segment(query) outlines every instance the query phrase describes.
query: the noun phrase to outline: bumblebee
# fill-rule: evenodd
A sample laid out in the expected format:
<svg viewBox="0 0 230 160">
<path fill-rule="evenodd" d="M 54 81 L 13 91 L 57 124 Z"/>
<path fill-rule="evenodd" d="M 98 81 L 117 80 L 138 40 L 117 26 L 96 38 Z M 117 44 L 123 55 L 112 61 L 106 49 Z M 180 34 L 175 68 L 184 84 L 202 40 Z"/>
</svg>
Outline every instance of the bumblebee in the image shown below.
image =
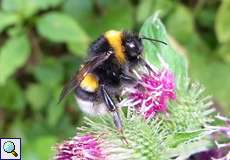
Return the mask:
<svg viewBox="0 0 230 160">
<path fill-rule="evenodd" d="M 107 112 L 111 113 L 116 129 L 120 132 L 122 132 L 122 122 L 119 114 L 119 110 L 116 104 L 119 102 L 121 92 L 124 87 L 128 87 L 135 84 L 137 80 L 132 71 L 138 64 L 142 64 L 151 69 L 142 57 L 143 49 L 143 39 L 147 40 L 160 42 L 165 44 L 165 42 L 141 36 L 131 32 L 126 32 L 111 30 L 106 32 L 90 45 L 88 53 L 88 60 L 84 63 L 80 69 L 73 77 L 64 87 L 60 95 L 59 102 L 67 95 L 72 91 L 74 91 L 76 100 L 82 110 L 87 113 L 91 115 L 101 115 Z"/>
</svg>

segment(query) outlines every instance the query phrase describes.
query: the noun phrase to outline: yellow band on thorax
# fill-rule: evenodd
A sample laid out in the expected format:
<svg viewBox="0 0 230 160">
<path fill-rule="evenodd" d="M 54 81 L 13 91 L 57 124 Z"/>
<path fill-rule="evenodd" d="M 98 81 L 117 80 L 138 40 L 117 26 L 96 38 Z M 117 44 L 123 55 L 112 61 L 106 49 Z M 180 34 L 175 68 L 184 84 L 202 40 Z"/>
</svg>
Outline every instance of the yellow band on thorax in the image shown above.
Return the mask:
<svg viewBox="0 0 230 160">
<path fill-rule="evenodd" d="M 93 73 L 88 73 L 85 77 L 80 84 L 80 87 L 85 90 L 89 92 L 94 92 L 98 89 L 99 85 L 98 79 L 97 79 L 96 75 L 92 74 Z"/>
<path fill-rule="evenodd" d="M 125 55 L 123 49 L 124 51 L 122 44 L 122 32 L 113 30 L 109 31 L 107 31 L 104 36 L 105 36 L 105 37 L 108 41 L 111 46 L 114 50 L 115 54 L 115 56 L 119 62 L 120 64 L 124 64 L 125 62 Z"/>
</svg>

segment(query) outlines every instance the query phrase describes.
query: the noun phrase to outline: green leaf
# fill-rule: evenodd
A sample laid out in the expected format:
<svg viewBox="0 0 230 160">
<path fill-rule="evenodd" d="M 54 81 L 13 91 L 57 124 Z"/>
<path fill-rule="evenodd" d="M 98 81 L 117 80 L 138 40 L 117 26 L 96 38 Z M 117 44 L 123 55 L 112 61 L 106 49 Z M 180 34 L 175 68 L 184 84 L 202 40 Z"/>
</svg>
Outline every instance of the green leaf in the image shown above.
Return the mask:
<svg viewBox="0 0 230 160">
<path fill-rule="evenodd" d="M 151 0 L 146 0 L 144 1 L 139 1 L 141 2 L 138 7 L 137 10 L 137 21 L 140 22 L 144 21 L 150 14 L 153 8 L 153 3 L 156 1 L 154 0 L 155 1 Z"/>
<path fill-rule="evenodd" d="M 57 85 L 61 83 L 64 78 L 64 72 L 63 67 L 60 62 L 59 64 L 56 59 L 49 57 L 45 57 L 42 62 L 36 67 L 34 71 L 34 75 L 38 81 L 48 88 L 57 86 Z"/>
<path fill-rule="evenodd" d="M 223 0 L 221 5 L 219 9 L 218 10 L 216 17 L 216 21 L 215 28 L 217 35 L 219 41 L 222 42 L 229 42 L 230 40 L 230 29 L 229 31 L 230 25 L 230 21 L 229 17 L 230 13 L 230 1 L 228 0 Z"/>
<path fill-rule="evenodd" d="M 19 85 L 14 81 L 8 80 L 5 84 L 4 86 L 0 86 L 0 107 L 3 107 L 7 109 L 8 110 L 19 111 L 23 111 L 24 108 L 26 104 L 25 98 L 23 92 L 23 91 Z"/>
<path fill-rule="evenodd" d="M 79 68 L 83 61 L 83 59 L 81 58 L 70 55 L 66 55 L 62 57 L 61 62 L 64 67 L 66 77 L 71 77 L 73 76 L 73 72 L 74 74 L 78 68 Z"/>
<path fill-rule="evenodd" d="M 176 38 L 180 43 L 185 44 L 187 43 L 191 43 L 191 38 L 189 37 L 193 37 L 193 36 L 195 32 L 194 28 L 194 24 L 192 14 L 189 10 L 189 9 L 182 5 L 178 5 L 175 9 L 175 11 L 171 13 L 169 17 L 168 18 L 167 23 L 166 25 L 169 33 L 176 37 Z M 180 27 L 177 26 L 180 25 Z M 182 24 L 184 25 L 181 25 Z"/>
<path fill-rule="evenodd" d="M 175 0 L 144 0 L 139 2 L 141 3 L 138 5 L 137 12 L 137 21 L 142 23 L 142 22 L 156 11 L 160 11 L 161 15 L 161 16 L 165 16 L 175 5 L 176 7 L 175 2 L 176 4 Z"/>
<path fill-rule="evenodd" d="M 15 115 L 13 121 L 12 123 L 11 121 L 11 123 L 8 130 L 7 131 L 7 137 L 19 137 L 23 139 L 23 142 L 26 142 L 27 139 L 25 131 L 25 124 L 22 119 Z"/>
<path fill-rule="evenodd" d="M 57 104 L 60 94 L 61 87 L 57 87 L 53 92 L 54 92 L 52 98 L 52 99 L 48 106 L 48 110 L 47 121 L 50 126 L 54 126 L 58 123 L 60 119 L 63 114 L 64 110 L 64 105 L 59 103 L 60 104 Z"/>
<path fill-rule="evenodd" d="M 149 62 L 155 65 L 160 65 L 158 55 L 163 58 L 164 61 L 168 64 L 170 68 L 174 73 L 178 81 L 181 77 L 186 77 L 187 75 L 187 63 L 186 58 L 176 52 L 169 43 L 167 34 L 164 26 L 161 21 L 156 14 L 148 19 L 147 20 L 144 24 L 141 29 L 140 34 L 150 38 L 152 38 L 163 41 L 168 43 L 168 45 L 166 45 L 159 43 L 154 43 L 154 44 L 148 41 L 144 41 L 144 46 L 145 56 Z"/>
<path fill-rule="evenodd" d="M 32 16 L 33 15 L 38 12 L 38 8 L 37 1 L 27 0 L 3 0 L 2 3 L 2 7 L 4 11 L 8 12 L 12 12 L 16 14 L 17 14 L 23 18 L 27 18 Z"/>
<path fill-rule="evenodd" d="M 154 11 L 160 11 L 161 16 L 164 17 L 169 14 L 171 14 L 173 9 L 177 6 L 179 5 L 177 1 L 178 0 L 163 0 L 165 1 L 159 0 L 155 0 L 154 7 Z"/>
<path fill-rule="evenodd" d="M 192 13 L 187 7 L 178 4 L 175 8 L 174 13 L 173 11 L 167 19 L 166 25 L 169 33 L 171 35 L 182 45 L 189 51 L 196 49 L 197 51 L 202 52 L 207 52 L 208 50 L 207 46 L 206 45 L 207 42 L 203 41 L 196 31 Z M 178 27 L 178 24 L 184 24 L 179 26 L 181 27 Z"/>
<path fill-rule="evenodd" d="M 87 54 L 87 50 L 89 46 L 89 43 L 85 42 L 87 43 L 72 42 L 71 42 L 67 44 L 67 46 L 71 53 L 73 53 L 73 54 L 81 57 L 85 57 Z"/>
<path fill-rule="evenodd" d="M 26 0 L 2 0 L 1 4 L 3 11 L 12 12 L 16 12 L 20 11 L 23 7 L 24 3 L 22 3 Z"/>
<path fill-rule="evenodd" d="M 40 110 L 47 105 L 49 98 L 50 98 L 49 91 L 46 87 L 38 84 L 30 84 L 26 90 L 26 97 L 28 102 L 32 107 L 35 111 L 39 111 Z"/>
<path fill-rule="evenodd" d="M 202 27 L 213 28 L 214 22 L 215 22 L 216 12 L 216 6 L 214 6 L 210 5 L 210 6 L 204 9 L 200 9 L 200 10 L 197 14 L 197 18 L 196 16 L 197 21 Z"/>
<path fill-rule="evenodd" d="M 38 153 L 37 154 L 39 158 L 37 159 L 44 160 L 52 159 L 53 156 L 54 158 L 54 152 L 55 150 L 53 148 L 54 144 L 57 142 L 57 138 L 53 136 L 44 136 L 39 138 L 34 141 L 34 151 L 41 151 Z"/>
<path fill-rule="evenodd" d="M 68 0 L 64 5 L 64 11 L 69 14 L 73 17 L 79 22 L 81 22 L 81 25 L 93 39 L 98 38 L 98 35 L 100 35 L 106 31 L 109 30 L 113 29 L 120 30 L 129 30 L 133 28 L 134 20 L 133 15 L 133 11 L 134 11 L 129 1 L 123 0 L 105 0 L 107 1 L 102 0 L 95 2 L 96 1 L 87 0 L 81 1 L 83 0 Z M 125 12 L 124 9 L 124 5 L 125 7 Z"/>
<path fill-rule="evenodd" d="M 208 94 L 212 94 L 217 103 L 224 109 L 224 113 L 228 114 L 229 115 L 230 114 L 229 109 L 230 104 L 229 100 L 230 80 L 230 74 L 226 74 L 230 72 L 230 64 L 228 63 L 224 63 L 221 61 L 210 56 L 210 52 L 209 54 L 202 54 L 201 55 L 199 51 L 195 52 L 192 52 L 192 54 L 190 54 L 191 66 L 191 74 L 194 79 L 199 79 L 200 82 L 205 86 L 208 93 Z"/>
<path fill-rule="evenodd" d="M 11 13 L 0 12 L 0 33 L 7 27 L 16 23 L 19 21 L 20 21 L 20 19 L 18 15 Z"/>
<path fill-rule="evenodd" d="M 77 22 L 69 16 L 65 14 L 56 12 L 50 12 L 40 17 L 37 22 L 36 26 L 39 33 L 40 35 L 44 37 L 51 41 L 58 42 L 86 42 L 88 41 L 88 37 L 86 34 Z"/>
<path fill-rule="evenodd" d="M 25 30 L 24 26 L 21 24 L 17 23 L 17 24 L 11 27 L 7 30 L 7 33 L 9 37 L 14 37 L 19 35 L 23 33 Z"/>
<path fill-rule="evenodd" d="M 55 136 L 45 135 L 44 136 L 36 137 L 32 139 L 25 144 L 24 144 L 23 148 L 25 148 L 21 151 L 23 151 L 23 155 L 24 159 L 39 160 L 45 160 L 52 159 L 55 153 L 54 154 L 55 149 L 54 151 L 53 147 L 57 141 L 57 138 Z"/>
<path fill-rule="evenodd" d="M 174 148 L 181 144 L 185 143 L 186 142 L 191 141 L 195 139 L 200 137 L 204 131 L 202 130 L 198 130 L 196 131 L 186 132 L 182 132 L 176 133 L 172 135 L 169 135 L 166 140 L 166 143 L 169 147 Z"/>
<path fill-rule="evenodd" d="M 224 61 L 228 63 L 230 63 L 230 47 L 229 43 L 225 43 L 227 44 L 223 43 L 225 44 L 220 45 L 217 52 L 218 54 L 222 59 Z"/>
<path fill-rule="evenodd" d="M 2 3 L 2 7 L 3 11 L 10 12 L 14 12 L 14 13 L 19 15 L 24 18 L 29 18 L 38 12 L 42 10 L 45 10 L 49 8 L 58 6 L 59 5 L 64 1 L 62 0 L 3 0 Z"/>
<path fill-rule="evenodd" d="M 4 84 L 8 78 L 10 76 L 20 67 L 24 65 L 29 56 L 30 50 L 30 46 L 29 41 L 26 35 L 21 35 L 16 37 L 12 37 L 5 43 L 1 49 L 0 54 L 0 71 L 1 69 L 0 76 L 0 84 Z"/>
<path fill-rule="evenodd" d="M 64 1 L 62 0 L 34 0 L 34 1 L 37 5 L 38 6 L 40 7 L 38 8 L 45 10 L 43 9 L 48 9 L 50 7 L 55 7 L 59 5 Z"/>
</svg>

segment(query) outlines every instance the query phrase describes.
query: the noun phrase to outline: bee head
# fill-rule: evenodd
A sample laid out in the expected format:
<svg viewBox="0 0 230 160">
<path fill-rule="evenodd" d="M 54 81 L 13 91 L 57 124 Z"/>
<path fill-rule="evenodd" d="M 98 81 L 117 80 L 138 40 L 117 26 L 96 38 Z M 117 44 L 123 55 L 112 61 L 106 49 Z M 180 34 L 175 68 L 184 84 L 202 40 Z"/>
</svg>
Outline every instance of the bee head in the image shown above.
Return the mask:
<svg viewBox="0 0 230 160">
<path fill-rule="evenodd" d="M 124 34 L 123 40 L 123 44 L 126 56 L 128 60 L 129 61 L 133 61 L 137 60 L 142 53 L 143 51 L 143 44 L 141 38 L 139 38 L 139 36 L 135 34 L 126 32 Z"/>
</svg>

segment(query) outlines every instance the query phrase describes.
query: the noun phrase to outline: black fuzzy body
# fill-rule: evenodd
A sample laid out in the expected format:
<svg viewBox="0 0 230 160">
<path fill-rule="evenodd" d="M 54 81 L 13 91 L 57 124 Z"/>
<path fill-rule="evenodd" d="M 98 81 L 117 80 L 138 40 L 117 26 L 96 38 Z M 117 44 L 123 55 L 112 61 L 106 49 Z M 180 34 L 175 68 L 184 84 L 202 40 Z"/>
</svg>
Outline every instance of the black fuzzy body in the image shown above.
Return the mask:
<svg viewBox="0 0 230 160">
<path fill-rule="evenodd" d="M 91 72 L 95 74 L 99 77 L 99 83 L 110 87 L 117 87 L 120 85 L 120 81 L 119 76 L 121 74 L 122 70 L 122 66 L 119 64 L 114 55 L 113 54 L 110 58 L 93 70 L 95 71 Z M 110 46 L 108 42 L 104 36 L 100 36 L 95 42 L 93 42 L 89 50 L 89 56 L 96 56 L 99 54 L 101 54 L 107 52 L 114 52 L 112 48 Z"/>
<path fill-rule="evenodd" d="M 120 64 L 114 55 L 111 55 L 110 58 L 105 61 L 100 65 L 93 70 L 92 73 L 94 74 L 98 77 L 99 81 L 99 85 L 104 85 L 112 96 L 118 96 L 120 92 L 125 83 L 126 82 L 122 81 L 120 77 L 122 73 L 129 74 L 129 69 L 137 64 L 138 64 L 138 56 L 132 55 L 134 54 L 128 54 L 132 52 L 128 49 L 130 48 L 125 47 L 127 41 L 139 41 L 138 37 L 128 32 L 123 32 L 122 45 L 124 49 L 125 59 L 126 57 L 126 63 L 124 64 Z M 91 44 L 88 51 L 88 55 L 89 59 L 92 57 L 97 56 L 100 54 L 110 52 L 114 52 L 113 48 L 110 45 L 106 38 L 102 35 L 95 41 Z M 90 93 L 82 89 L 81 87 L 77 87 L 75 90 L 76 95 L 80 98 L 85 100 L 96 101 L 101 101 L 100 94 L 101 94 L 98 90 L 94 93 Z M 142 53 L 143 48 L 141 45 L 141 53 L 138 49 L 137 51 L 138 55 Z"/>
</svg>

